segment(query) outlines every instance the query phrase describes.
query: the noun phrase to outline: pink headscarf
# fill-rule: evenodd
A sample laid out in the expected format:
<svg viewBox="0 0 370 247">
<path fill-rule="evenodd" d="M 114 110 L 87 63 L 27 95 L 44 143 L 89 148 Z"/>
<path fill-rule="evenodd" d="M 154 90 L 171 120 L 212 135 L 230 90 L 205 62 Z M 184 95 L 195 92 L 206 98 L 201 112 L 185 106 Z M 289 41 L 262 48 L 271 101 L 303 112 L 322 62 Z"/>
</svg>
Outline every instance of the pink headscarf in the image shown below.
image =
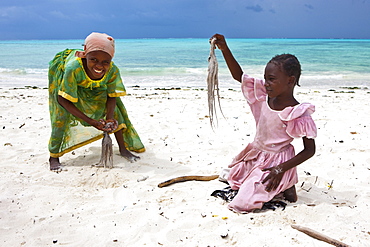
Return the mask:
<svg viewBox="0 0 370 247">
<path fill-rule="evenodd" d="M 75 56 L 83 58 L 85 58 L 87 54 L 93 51 L 103 51 L 107 53 L 113 58 L 115 50 L 115 46 L 114 39 L 110 36 L 104 33 L 100 33 L 94 32 L 92 33 L 86 37 L 84 45 L 84 51 L 77 51 L 75 55 Z"/>
</svg>

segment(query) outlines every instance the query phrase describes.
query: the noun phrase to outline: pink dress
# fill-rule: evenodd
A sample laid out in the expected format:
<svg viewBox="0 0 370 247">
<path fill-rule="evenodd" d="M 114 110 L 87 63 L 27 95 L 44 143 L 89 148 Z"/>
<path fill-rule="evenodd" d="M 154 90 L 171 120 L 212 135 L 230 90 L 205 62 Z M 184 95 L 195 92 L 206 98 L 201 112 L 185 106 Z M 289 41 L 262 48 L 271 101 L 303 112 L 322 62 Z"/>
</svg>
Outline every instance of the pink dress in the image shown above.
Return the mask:
<svg viewBox="0 0 370 247">
<path fill-rule="evenodd" d="M 239 190 L 238 193 L 228 206 L 229 209 L 241 213 L 246 213 L 256 209 L 262 208 L 263 204 L 271 200 L 278 194 L 295 185 L 298 181 L 297 171 L 295 167 L 285 172 L 280 184 L 275 191 L 268 192 L 265 190 L 266 184 L 262 184 L 263 179 L 268 175 L 269 171 L 261 171 L 266 168 L 274 167 L 290 159 L 295 156 L 294 146 L 290 144 L 294 138 L 299 138 L 304 137 L 311 138 L 315 138 L 317 133 L 316 126 L 311 116 L 315 109 L 314 105 L 307 103 L 299 104 L 293 107 L 287 107 L 281 111 L 272 110 L 267 103 L 268 99 L 263 80 L 252 78 L 245 74 L 242 76 L 242 91 L 250 106 L 251 110 L 256 122 L 256 135 L 254 141 L 248 145 L 245 149 L 234 158 L 233 162 L 229 165 L 230 171 L 227 178 L 228 182 L 233 190 Z"/>
</svg>

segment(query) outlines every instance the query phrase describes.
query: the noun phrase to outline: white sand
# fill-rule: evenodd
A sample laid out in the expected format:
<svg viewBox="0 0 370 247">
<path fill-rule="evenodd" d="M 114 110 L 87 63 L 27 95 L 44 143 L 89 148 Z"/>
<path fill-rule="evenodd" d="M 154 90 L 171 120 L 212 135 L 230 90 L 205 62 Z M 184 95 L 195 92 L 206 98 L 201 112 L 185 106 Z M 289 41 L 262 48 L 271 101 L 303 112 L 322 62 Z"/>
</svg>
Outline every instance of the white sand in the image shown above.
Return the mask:
<svg viewBox="0 0 370 247">
<path fill-rule="evenodd" d="M 298 203 L 288 203 L 285 210 L 278 209 L 261 213 L 237 214 L 229 211 L 221 199 L 209 196 L 214 190 L 224 188 L 225 184 L 215 180 L 207 182 L 194 181 L 176 184 L 163 188 L 157 188 L 158 183 L 177 176 L 218 174 L 246 144 L 252 140 L 255 132 L 254 121 L 240 90 L 221 90 L 222 108 L 226 118 L 219 117 L 219 126 L 213 131 L 209 124 L 206 91 L 193 89 L 163 90 L 128 88 L 129 95 L 122 98 L 131 119 L 148 150 L 141 154 L 141 161 L 129 164 L 122 156 L 114 155 L 114 170 L 90 167 L 100 160 L 100 141 L 81 148 L 60 158 L 68 170 L 58 174 L 48 171 L 49 114 L 46 89 L 2 89 L 0 91 L 1 162 L 0 177 L 0 246 L 222 246 L 329 246 L 329 244 L 319 241 L 291 228 L 292 223 L 310 228 L 353 246 L 370 246 L 370 191 L 369 104 L 370 91 L 361 89 L 337 91 L 296 89 L 299 102 L 310 102 L 316 105 L 316 112 L 313 116 L 318 128 L 317 151 L 315 156 L 299 166 Z M 295 143 L 297 153 L 302 148 L 300 139 Z M 114 139 L 114 153 L 118 154 L 118 147 Z"/>
</svg>

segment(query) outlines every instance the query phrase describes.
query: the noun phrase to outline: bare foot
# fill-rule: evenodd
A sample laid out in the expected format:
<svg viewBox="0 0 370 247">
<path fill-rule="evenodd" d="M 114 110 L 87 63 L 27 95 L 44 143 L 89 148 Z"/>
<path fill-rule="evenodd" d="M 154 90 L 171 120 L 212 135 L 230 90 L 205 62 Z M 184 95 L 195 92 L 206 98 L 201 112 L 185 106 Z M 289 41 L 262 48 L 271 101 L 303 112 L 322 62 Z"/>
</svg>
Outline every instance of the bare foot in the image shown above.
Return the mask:
<svg viewBox="0 0 370 247">
<path fill-rule="evenodd" d="M 121 156 L 122 156 L 132 163 L 137 161 L 140 160 L 140 157 L 133 154 L 129 151 L 126 149 L 122 149 L 124 150 L 120 150 L 120 152 Z"/>
<path fill-rule="evenodd" d="M 50 167 L 50 171 L 52 171 L 58 173 L 62 171 L 62 166 L 59 160 L 59 158 L 55 158 L 51 157 L 49 159 Z"/>
<path fill-rule="evenodd" d="M 285 199 L 290 202 L 296 202 L 298 198 L 297 195 L 295 186 L 293 185 L 292 187 L 284 191 L 283 194 Z"/>
</svg>

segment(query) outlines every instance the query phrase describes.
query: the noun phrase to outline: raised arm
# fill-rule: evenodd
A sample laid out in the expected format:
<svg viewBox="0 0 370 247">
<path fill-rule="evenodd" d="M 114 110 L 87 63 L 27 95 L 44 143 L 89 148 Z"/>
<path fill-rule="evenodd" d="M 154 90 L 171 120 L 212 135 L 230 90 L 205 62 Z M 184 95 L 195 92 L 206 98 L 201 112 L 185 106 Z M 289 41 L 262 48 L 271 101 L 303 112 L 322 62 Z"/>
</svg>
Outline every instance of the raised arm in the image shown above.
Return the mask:
<svg viewBox="0 0 370 247">
<path fill-rule="evenodd" d="M 239 64 L 234 57 L 227 44 L 224 36 L 220 34 L 216 34 L 211 37 L 211 40 L 216 37 L 216 41 L 215 43 L 217 47 L 221 50 L 224 58 L 233 78 L 238 81 L 241 82 L 241 78 L 243 74 L 243 72 Z"/>
</svg>

